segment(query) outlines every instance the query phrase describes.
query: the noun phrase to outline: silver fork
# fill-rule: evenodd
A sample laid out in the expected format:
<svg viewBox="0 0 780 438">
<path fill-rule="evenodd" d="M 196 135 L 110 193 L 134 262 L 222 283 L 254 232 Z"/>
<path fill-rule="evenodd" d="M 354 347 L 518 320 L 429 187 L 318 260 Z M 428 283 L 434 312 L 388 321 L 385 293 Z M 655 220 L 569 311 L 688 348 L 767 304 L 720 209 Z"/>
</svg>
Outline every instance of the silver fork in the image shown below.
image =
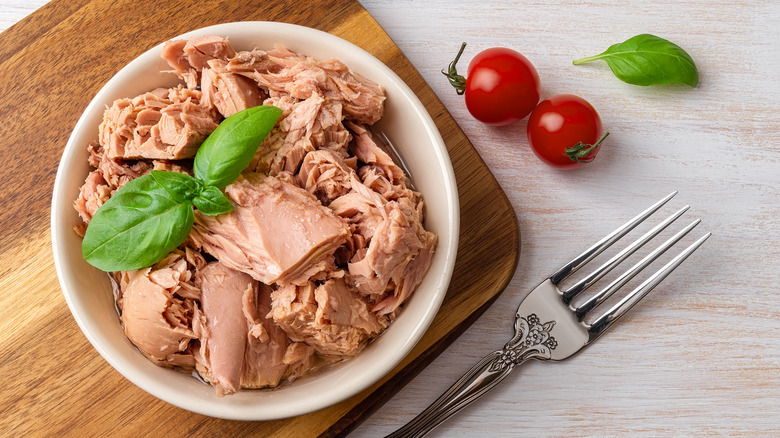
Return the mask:
<svg viewBox="0 0 780 438">
<path fill-rule="evenodd" d="M 700 223 L 699 218 L 678 232 L 598 292 L 580 304 L 574 306 L 571 301 L 681 216 L 690 206 L 685 206 L 654 227 L 591 273 L 570 287 L 562 290 L 557 285 L 618 240 L 659 209 L 675 195 L 675 191 L 650 207 L 605 237 L 558 270 L 533 290 L 522 302 L 516 311 L 514 324 L 515 336 L 502 348 L 487 355 L 458 380 L 453 386 L 413 420 L 387 437 L 392 438 L 424 436 L 448 418 L 476 400 L 506 378 L 514 368 L 530 359 L 559 361 L 570 357 L 595 340 L 673 271 L 712 234 L 707 233 L 685 249 L 609 309 L 590 323 L 584 321 L 585 316 L 612 295 Z"/>
</svg>

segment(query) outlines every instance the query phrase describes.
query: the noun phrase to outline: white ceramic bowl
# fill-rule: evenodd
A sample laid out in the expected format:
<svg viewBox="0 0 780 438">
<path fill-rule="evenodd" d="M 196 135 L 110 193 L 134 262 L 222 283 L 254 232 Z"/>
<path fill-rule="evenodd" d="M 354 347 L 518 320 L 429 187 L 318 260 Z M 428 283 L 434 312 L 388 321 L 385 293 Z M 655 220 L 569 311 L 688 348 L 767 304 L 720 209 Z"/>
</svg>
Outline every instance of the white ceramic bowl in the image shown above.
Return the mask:
<svg viewBox="0 0 780 438">
<path fill-rule="evenodd" d="M 378 338 L 356 357 L 322 373 L 302 379 L 273 390 L 246 390 L 231 396 L 217 398 L 213 388 L 184 373 L 156 366 L 139 353 L 124 335 L 117 316 L 107 275 L 87 264 L 81 257 L 81 240 L 72 229 L 80 221 L 72 205 L 89 171 L 86 145 L 96 137 L 104 109 L 118 98 L 135 96 L 159 86 L 171 86 L 178 82 L 174 75 L 160 72 L 169 68 L 159 56 L 162 46 L 154 47 L 124 67 L 103 87 L 88 106 L 75 127 L 63 154 L 54 185 L 51 222 L 54 260 L 62 290 L 73 316 L 86 336 L 106 361 L 133 383 L 156 397 L 185 409 L 209 416 L 245 420 L 267 420 L 299 415 L 329 406 L 356 394 L 375 383 L 388 373 L 408 354 L 430 325 L 446 293 L 454 265 L 459 231 L 459 208 L 455 178 L 443 140 L 425 108 L 404 82 L 386 66 L 364 50 L 333 35 L 309 28 L 275 22 L 240 22 L 215 25 L 170 38 L 186 39 L 209 34 L 228 37 L 235 49 L 271 48 L 278 43 L 294 51 L 320 59 L 337 58 L 345 63 L 354 71 L 382 85 L 387 95 L 385 116 L 377 125 L 398 149 L 412 174 L 417 189 L 423 194 L 426 207 L 426 227 L 439 236 L 438 246 L 429 272 L 396 321 Z"/>
</svg>

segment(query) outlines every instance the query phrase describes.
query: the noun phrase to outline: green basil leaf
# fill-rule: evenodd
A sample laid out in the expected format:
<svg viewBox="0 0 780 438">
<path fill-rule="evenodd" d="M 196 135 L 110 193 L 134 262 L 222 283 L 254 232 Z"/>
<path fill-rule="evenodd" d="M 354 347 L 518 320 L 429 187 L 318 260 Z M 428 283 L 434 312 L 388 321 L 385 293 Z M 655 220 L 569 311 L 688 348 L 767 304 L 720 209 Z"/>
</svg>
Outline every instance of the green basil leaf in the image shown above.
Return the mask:
<svg viewBox="0 0 780 438">
<path fill-rule="evenodd" d="M 184 241 L 190 232 L 194 219 L 194 214 L 190 201 L 182 202 L 176 199 L 151 175 L 144 175 L 129 182 L 114 194 L 105 204 L 100 207 L 88 225 L 82 245 L 82 253 L 85 261 L 106 272 L 132 270 L 151 266 Z"/>
<path fill-rule="evenodd" d="M 645 86 L 661 84 L 683 83 L 693 87 L 698 86 L 699 76 L 698 71 L 691 56 L 677 45 L 665 39 L 649 34 L 640 34 L 629 39 L 624 42 L 612 45 L 604 53 L 572 61 L 576 65 L 597 60 L 602 60 L 606 62 L 614 74 L 621 80 L 630 84 Z"/>
<path fill-rule="evenodd" d="M 199 211 L 207 215 L 216 215 L 230 212 L 234 209 L 233 205 L 221 191 L 221 190 L 214 186 L 206 186 L 192 201 Z"/>
<path fill-rule="evenodd" d="M 198 194 L 203 189 L 203 185 L 196 179 L 186 174 L 175 172 L 167 171 L 151 170 L 151 175 L 159 185 L 165 189 L 174 200 L 183 203 L 190 203 Z"/>
<path fill-rule="evenodd" d="M 259 145 L 272 128 L 283 111 L 277 107 L 263 105 L 246 109 L 230 116 L 223 121 L 202 144 L 197 153 L 194 162 L 194 174 L 203 184 L 223 188 L 235 180 L 251 161 Z"/>
<path fill-rule="evenodd" d="M 220 190 L 235 180 L 253 158 L 257 148 L 273 127 L 282 112 L 278 107 L 260 106 L 241 111 L 224 120 L 201 146 L 194 160 L 195 178 L 181 173 L 155 170 L 128 183 L 114 194 L 96 213 L 88 225 L 82 245 L 82 255 L 87 262 L 104 271 L 126 271 L 150 266 L 162 259 L 165 255 L 185 241 L 191 230 L 194 220 L 193 204 L 205 214 L 215 215 L 232 211 L 233 206 Z"/>
</svg>

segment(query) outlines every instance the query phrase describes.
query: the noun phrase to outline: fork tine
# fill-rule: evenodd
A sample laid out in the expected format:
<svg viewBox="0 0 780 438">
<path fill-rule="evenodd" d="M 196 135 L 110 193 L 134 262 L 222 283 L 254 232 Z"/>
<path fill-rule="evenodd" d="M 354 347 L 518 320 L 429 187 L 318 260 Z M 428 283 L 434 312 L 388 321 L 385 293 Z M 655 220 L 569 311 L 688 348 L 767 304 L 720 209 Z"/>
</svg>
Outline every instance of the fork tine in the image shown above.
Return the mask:
<svg viewBox="0 0 780 438">
<path fill-rule="evenodd" d="M 654 237 L 662 231 L 670 224 L 677 219 L 686 211 L 691 207 L 685 206 L 653 228 L 594 271 L 571 287 L 563 291 L 563 298 L 564 303 L 569 304 L 573 298 L 588 288 L 619 264 Z"/>
<path fill-rule="evenodd" d="M 616 291 L 623 286 L 637 274 L 680 240 L 702 221 L 698 219 L 670 238 L 660 246 L 651 252 L 628 270 L 622 274 L 607 286 L 576 308 L 575 313 L 580 321 L 582 320 L 587 313 L 607 299 Z"/>
<path fill-rule="evenodd" d="M 566 278 L 602 252 L 616 241 L 622 237 L 656 211 L 679 192 L 674 191 L 609 234 L 571 261 L 562 267 L 548 278 L 556 285 Z"/>
<path fill-rule="evenodd" d="M 604 314 L 598 318 L 590 325 L 589 332 L 590 337 L 589 342 L 598 337 L 652 290 L 656 286 L 661 282 L 689 256 L 711 236 L 711 233 L 707 233 L 675 257 L 616 304 Z"/>
</svg>

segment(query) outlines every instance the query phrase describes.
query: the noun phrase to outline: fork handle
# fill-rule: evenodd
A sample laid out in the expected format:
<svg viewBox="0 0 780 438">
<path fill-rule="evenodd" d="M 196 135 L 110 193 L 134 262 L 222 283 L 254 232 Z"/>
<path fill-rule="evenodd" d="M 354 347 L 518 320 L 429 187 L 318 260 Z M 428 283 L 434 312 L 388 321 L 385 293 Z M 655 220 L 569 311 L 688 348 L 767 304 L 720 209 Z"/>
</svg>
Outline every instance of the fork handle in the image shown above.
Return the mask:
<svg viewBox="0 0 780 438">
<path fill-rule="evenodd" d="M 489 391 L 509 375 L 515 367 L 526 361 L 529 357 L 520 358 L 509 356 L 507 349 L 492 352 L 483 358 L 432 404 L 416 417 L 404 426 L 387 436 L 386 438 L 403 438 L 422 437 L 454 414 L 470 404 Z"/>
</svg>

